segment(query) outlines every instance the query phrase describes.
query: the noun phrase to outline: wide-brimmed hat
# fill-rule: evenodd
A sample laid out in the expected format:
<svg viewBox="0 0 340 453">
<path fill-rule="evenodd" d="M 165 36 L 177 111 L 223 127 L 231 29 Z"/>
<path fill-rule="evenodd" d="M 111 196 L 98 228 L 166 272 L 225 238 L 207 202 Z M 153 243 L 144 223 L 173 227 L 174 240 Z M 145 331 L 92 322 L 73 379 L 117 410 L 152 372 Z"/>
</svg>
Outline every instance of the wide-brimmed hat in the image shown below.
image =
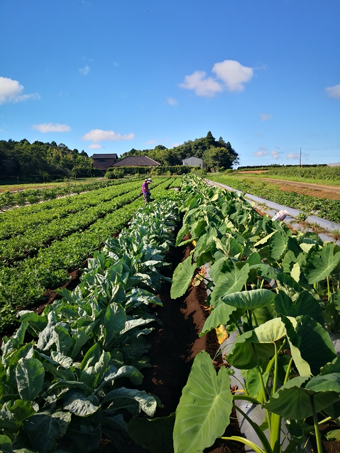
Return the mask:
<svg viewBox="0 0 340 453">
<path fill-rule="evenodd" d="M 153 182 L 151 178 L 147 178 L 146 181 L 152 183 Z"/>
</svg>

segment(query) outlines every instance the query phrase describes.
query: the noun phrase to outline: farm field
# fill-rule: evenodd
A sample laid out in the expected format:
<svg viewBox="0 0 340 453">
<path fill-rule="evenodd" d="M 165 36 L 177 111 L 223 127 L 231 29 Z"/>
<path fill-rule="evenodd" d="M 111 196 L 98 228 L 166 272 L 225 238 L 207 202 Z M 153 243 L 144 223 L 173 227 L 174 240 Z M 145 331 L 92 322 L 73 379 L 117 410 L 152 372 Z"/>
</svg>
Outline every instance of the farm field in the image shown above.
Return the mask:
<svg viewBox="0 0 340 453">
<path fill-rule="evenodd" d="M 104 179 L 98 180 L 87 182 L 80 182 L 69 184 L 62 183 L 58 186 L 38 189 L 26 189 L 15 192 L 11 192 L 7 190 L 0 194 L 0 210 L 7 210 L 13 208 L 36 204 L 50 200 L 53 200 L 59 197 L 63 197 L 84 192 L 86 192 L 125 183 L 127 179 L 122 179 L 114 181 Z M 138 180 L 138 176 L 133 178 L 129 178 L 129 181 Z"/>
<path fill-rule="evenodd" d="M 2 238 L 1 245 L 0 292 L 0 330 L 2 331 L 14 323 L 17 309 L 39 304 L 48 299 L 49 291 L 59 287 L 69 281 L 73 271 L 84 266 L 86 259 L 109 237 L 121 229 L 143 203 L 140 180 L 122 184 L 75 196 L 8 211 L 0 215 L 0 226 Z M 154 181 L 154 196 L 174 181 L 164 177 L 156 177 Z"/>
<path fill-rule="evenodd" d="M 210 174 L 209 179 L 227 185 L 243 192 L 247 192 L 265 199 L 297 209 L 301 210 L 305 213 L 312 214 L 325 219 L 339 223 L 340 221 L 340 194 L 321 191 L 317 191 L 317 196 L 312 196 L 312 189 L 305 189 L 297 187 L 289 186 L 283 183 L 278 184 L 261 181 L 242 177 L 222 175 L 216 175 Z"/>
<path fill-rule="evenodd" d="M 281 180 L 296 182 L 311 183 L 335 187 L 340 186 L 340 167 L 331 167 L 319 166 L 317 167 L 274 167 L 267 170 L 241 170 L 237 171 L 232 175 L 241 175 L 245 176 L 248 174 L 257 179 L 268 179 L 266 178 Z"/>
<path fill-rule="evenodd" d="M 127 453 L 142 453 L 141 444 L 152 453 L 207 451 L 211 453 L 241 452 L 244 444 L 258 453 L 279 453 L 281 423 L 286 422 L 287 438 L 282 453 L 296 453 L 309 437 L 315 452 L 323 453 L 323 447 L 338 435 L 336 422 L 340 400 L 340 363 L 329 335 L 340 331 L 339 304 L 340 249 L 335 244 L 325 243 L 314 233 L 294 234 L 284 224 L 260 215 L 244 200 L 235 194 L 209 187 L 198 177 L 189 174 L 183 178 L 181 193 L 168 189 L 178 186 L 179 178 L 159 178 L 152 191 L 155 202 L 131 214 L 132 223 L 117 236 L 106 240 L 104 249 L 94 252 L 75 289 L 61 291 L 62 298 L 43 308 L 41 315 L 25 310 L 20 312 L 21 327 L 12 337 L 3 339 L 0 372 L 1 397 L 0 448 L 7 442 L 7 452 L 25 448 L 32 452 L 123 451 Z M 239 400 L 264 408 L 265 424 L 250 420 L 258 438 L 256 444 L 241 435 L 235 423 L 236 412 L 246 417 L 238 404 Z M 235 384 L 233 374 L 242 371 L 242 379 Z M 262 433 L 268 429 L 269 441 Z M 128 441 L 127 433 L 135 442 Z"/>
<path fill-rule="evenodd" d="M 80 183 L 81 184 L 93 182 L 98 181 L 104 179 L 100 177 L 92 177 L 94 178 L 88 177 L 90 178 L 80 178 L 66 181 L 62 181 L 56 182 L 58 181 L 43 183 L 16 183 L 16 182 L 4 184 L 0 184 L 0 193 L 8 190 L 11 191 L 23 190 L 27 189 L 48 188 L 60 186 L 65 185 L 76 184 Z"/>
</svg>

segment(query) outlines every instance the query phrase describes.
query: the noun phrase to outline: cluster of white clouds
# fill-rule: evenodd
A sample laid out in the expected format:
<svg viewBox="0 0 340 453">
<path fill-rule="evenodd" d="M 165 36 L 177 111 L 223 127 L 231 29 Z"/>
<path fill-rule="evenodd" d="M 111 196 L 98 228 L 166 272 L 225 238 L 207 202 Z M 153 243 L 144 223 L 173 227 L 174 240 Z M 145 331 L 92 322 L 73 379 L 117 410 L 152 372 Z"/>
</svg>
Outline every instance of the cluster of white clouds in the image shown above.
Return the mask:
<svg viewBox="0 0 340 453">
<path fill-rule="evenodd" d="M 178 101 L 175 99 L 170 97 L 166 99 L 168 100 L 167 101 L 169 105 L 176 106 L 178 105 Z"/>
<path fill-rule="evenodd" d="M 267 150 L 264 146 L 260 146 L 262 147 L 259 147 L 258 151 L 254 152 L 254 156 L 261 157 L 269 155 L 274 159 L 279 159 L 281 153 L 282 155 L 283 153 L 276 150 L 273 150 L 269 152 Z M 287 160 L 288 159 L 299 159 L 300 155 L 297 153 L 290 153 L 286 155 Z"/>
<path fill-rule="evenodd" d="M 337 84 L 337 85 L 330 87 L 325 88 L 326 94 L 327 92 L 328 97 L 336 99 L 340 99 L 340 84 Z"/>
<path fill-rule="evenodd" d="M 254 71 L 253 68 L 247 67 L 242 65 L 238 62 L 233 60 L 225 60 L 225 61 L 214 64 L 212 71 L 215 75 L 215 77 L 207 76 L 205 71 L 197 71 L 192 74 L 184 77 L 184 82 L 179 85 L 182 88 L 194 90 L 196 95 L 200 96 L 213 97 L 216 93 L 226 91 L 242 91 L 244 88 L 244 84 L 248 82 L 252 79 Z"/>
<path fill-rule="evenodd" d="M 89 71 L 90 71 L 90 67 L 87 65 L 83 68 L 79 68 L 79 72 L 84 75 L 88 75 Z"/>
<path fill-rule="evenodd" d="M 122 135 L 113 131 L 107 131 L 99 129 L 93 129 L 80 138 L 85 141 L 92 141 L 88 148 L 91 149 L 97 149 L 102 147 L 99 142 L 104 141 L 116 141 L 133 140 L 135 137 L 133 133 L 127 134 Z"/>
<path fill-rule="evenodd" d="M 266 121 L 270 120 L 273 116 L 274 115 L 270 114 L 263 113 L 261 114 L 260 115 L 260 120 L 262 121 Z"/>
<path fill-rule="evenodd" d="M 24 101 L 30 99 L 40 99 L 39 93 L 29 94 L 21 94 L 24 88 L 18 81 L 8 78 L 4 77 L 0 77 L 0 104 L 8 102 L 17 102 Z"/>
<path fill-rule="evenodd" d="M 69 125 L 56 123 L 55 124 L 51 123 L 43 123 L 41 124 L 37 124 L 32 126 L 32 130 L 33 129 L 37 130 L 42 133 L 59 132 L 67 132 L 71 131 L 71 129 Z"/>
</svg>

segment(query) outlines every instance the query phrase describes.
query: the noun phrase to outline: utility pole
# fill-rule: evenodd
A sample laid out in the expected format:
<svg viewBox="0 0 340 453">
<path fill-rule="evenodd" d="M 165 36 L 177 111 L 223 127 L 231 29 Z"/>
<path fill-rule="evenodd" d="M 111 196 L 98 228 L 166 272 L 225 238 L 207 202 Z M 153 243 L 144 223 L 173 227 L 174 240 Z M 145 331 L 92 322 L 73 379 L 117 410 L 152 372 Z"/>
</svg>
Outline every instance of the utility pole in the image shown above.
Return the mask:
<svg viewBox="0 0 340 453">
<path fill-rule="evenodd" d="M 301 146 L 300 149 L 300 167 L 302 167 L 301 160 Z"/>
</svg>

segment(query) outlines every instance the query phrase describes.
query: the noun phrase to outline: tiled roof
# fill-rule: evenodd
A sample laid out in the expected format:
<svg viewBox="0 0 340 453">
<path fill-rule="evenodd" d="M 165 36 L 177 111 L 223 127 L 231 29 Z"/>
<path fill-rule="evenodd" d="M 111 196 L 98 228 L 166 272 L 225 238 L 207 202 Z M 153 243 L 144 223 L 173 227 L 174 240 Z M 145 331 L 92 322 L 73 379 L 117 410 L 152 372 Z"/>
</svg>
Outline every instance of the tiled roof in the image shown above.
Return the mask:
<svg viewBox="0 0 340 453">
<path fill-rule="evenodd" d="M 128 156 L 117 162 L 113 165 L 112 164 L 113 167 L 124 166 L 156 166 L 160 165 L 160 163 L 146 156 Z"/>
<path fill-rule="evenodd" d="M 117 159 L 118 157 L 116 153 L 112 153 L 114 154 L 93 154 L 92 157 L 94 159 Z"/>
</svg>

